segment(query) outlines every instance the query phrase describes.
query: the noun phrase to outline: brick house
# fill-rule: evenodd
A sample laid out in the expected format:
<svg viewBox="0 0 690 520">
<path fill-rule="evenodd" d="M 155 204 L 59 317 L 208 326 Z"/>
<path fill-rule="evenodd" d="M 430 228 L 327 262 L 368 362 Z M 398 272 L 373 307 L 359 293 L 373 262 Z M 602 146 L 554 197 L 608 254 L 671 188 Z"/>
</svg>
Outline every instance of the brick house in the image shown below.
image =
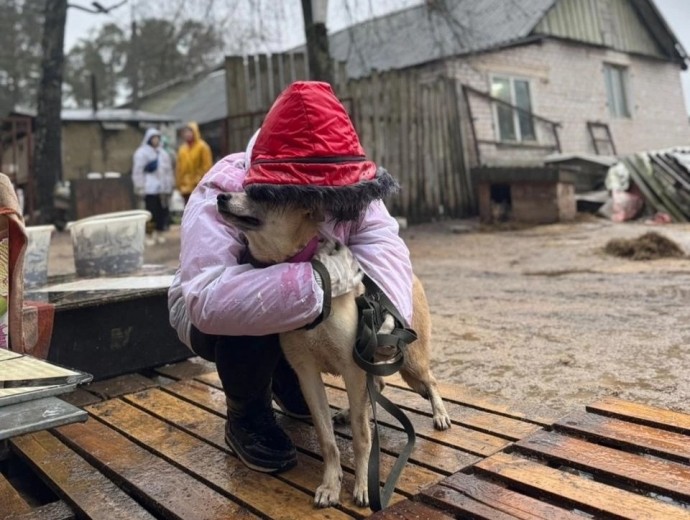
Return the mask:
<svg viewBox="0 0 690 520">
<path fill-rule="evenodd" d="M 425 4 L 362 23 L 330 36 L 331 53 L 335 59 L 346 62 L 349 77 L 365 76 L 376 70 L 416 68 L 428 71 L 430 79 L 440 74 L 457 79 L 461 91 L 460 102 L 466 127 L 465 148 L 474 166 L 522 166 L 542 164 L 544 157 L 555 152 L 618 155 L 690 143 L 690 127 L 682 93 L 680 71 L 686 69 L 687 54 L 651 0 L 430 0 Z"/>
</svg>

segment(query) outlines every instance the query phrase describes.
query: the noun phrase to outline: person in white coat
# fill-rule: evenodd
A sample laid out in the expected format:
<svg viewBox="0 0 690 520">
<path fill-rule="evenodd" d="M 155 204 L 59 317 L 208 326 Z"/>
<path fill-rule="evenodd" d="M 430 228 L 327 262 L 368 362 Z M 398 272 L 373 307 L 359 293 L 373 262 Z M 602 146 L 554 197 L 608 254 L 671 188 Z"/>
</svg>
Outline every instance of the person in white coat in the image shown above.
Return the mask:
<svg viewBox="0 0 690 520">
<path fill-rule="evenodd" d="M 172 191 L 175 182 L 170 157 L 161 147 L 161 133 L 156 129 L 150 128 L 146 132 L 141 144 L 134 153 L 133 160 L 132 179 L 136 196 L 144 197 L 145 207 L 152 215 L 153 226 L 147 238 L 147 245 L 165 242 L 164 232 L 167 224 L 167 215 L 166 211 L 169 195 Z"/>
</svg>

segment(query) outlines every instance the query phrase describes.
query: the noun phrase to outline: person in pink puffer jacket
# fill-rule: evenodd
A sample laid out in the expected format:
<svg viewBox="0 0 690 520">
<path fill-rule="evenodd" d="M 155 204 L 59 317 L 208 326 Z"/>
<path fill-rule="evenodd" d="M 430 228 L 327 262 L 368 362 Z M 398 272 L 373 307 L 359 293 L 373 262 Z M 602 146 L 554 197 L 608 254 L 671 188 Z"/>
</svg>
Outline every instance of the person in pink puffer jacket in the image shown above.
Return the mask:
<svg viewBox="0 0 690 520">
<path fill-rule="evenodd" d="M 277 334 L 319 323 L 326 290 L 333 298 L 354 289 L 365 273 L 389 298 L 409 325 L 412 314 L 412 271 L 407 247 L 398 234 L 398 225 L 380 200 L 398 187 L 386 171 L 367 160 L 351 121 L 328 84 L 316 82 L 297 82 L 289 86 L 277 99 L 246 152 L 229 155 L 212 167 L 191 195 L 182 218 L 180 265 L 169 292 L 170 321 L 181 340 L 199 355 L 216 363 L 229 406 L 225 440 L 247 466 L 260 471 L 275 472 L 291 468 L 297 461 L 293 444 L 276 423 L 271 408 L 272 397 L 286 413 L 297 416 L 309 416 L 294 373 L 282 356 Z M 217 211 L 217 198 L 221 193 L 242 191 L 255 200 L 318 207 L 329 216 L 320 228 L 320 238 L 339 243 L 342 247 L 318 250 L 315 257 L 327 268 L 331 283 L 327 288 L 308 258 L 269 266 L 254 266 L 243 261 L 247 249 L 241 233 Z"/>
</svg>

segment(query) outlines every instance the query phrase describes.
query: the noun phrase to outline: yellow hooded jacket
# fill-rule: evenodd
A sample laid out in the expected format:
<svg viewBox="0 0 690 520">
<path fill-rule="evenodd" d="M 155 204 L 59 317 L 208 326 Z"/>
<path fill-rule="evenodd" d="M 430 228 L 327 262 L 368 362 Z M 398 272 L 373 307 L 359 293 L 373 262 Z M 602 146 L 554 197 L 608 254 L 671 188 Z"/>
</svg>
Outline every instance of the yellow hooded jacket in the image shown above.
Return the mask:
<svg viewBox="0 0 690 520">
<path fill-rule="evenodd" d="M 190 122 L 186 126 L 191 129 L 194 134 L 195 139 L 191 144 L 183 143 L 178 150 L 176 170 L 176 177 L 178 189 L 182 195 L 189 195 L 200 181 L 207 171 L 209 171 L 213 164 L 211 151 L 209 146 L 201 137 L 198 124 L 194 122 Z"/>
</svg>

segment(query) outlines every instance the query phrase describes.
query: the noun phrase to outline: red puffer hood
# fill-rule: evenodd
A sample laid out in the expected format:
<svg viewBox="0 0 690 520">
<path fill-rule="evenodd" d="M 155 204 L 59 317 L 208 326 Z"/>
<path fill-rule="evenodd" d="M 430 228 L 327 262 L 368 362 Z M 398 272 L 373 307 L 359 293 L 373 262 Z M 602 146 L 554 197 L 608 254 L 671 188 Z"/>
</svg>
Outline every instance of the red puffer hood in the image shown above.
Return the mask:
<svg viewBox="0 0 690 520">
<path fill-rule="evenodd" d="M 279 204 L 292 203 L 307 207 L 316 206 L 340 220 L 354 220 L 374 200 L 382 198 L 397 188 L 397 184 L 386 171 L 367 159 L 346 110 L 335 95 L 328 83 L 304 81 L 291 84 L 278 97 L 266 117 L 251 152 L 250 165 L 243 185 L 247 194 L 254 199 Z"/>
</svg>

